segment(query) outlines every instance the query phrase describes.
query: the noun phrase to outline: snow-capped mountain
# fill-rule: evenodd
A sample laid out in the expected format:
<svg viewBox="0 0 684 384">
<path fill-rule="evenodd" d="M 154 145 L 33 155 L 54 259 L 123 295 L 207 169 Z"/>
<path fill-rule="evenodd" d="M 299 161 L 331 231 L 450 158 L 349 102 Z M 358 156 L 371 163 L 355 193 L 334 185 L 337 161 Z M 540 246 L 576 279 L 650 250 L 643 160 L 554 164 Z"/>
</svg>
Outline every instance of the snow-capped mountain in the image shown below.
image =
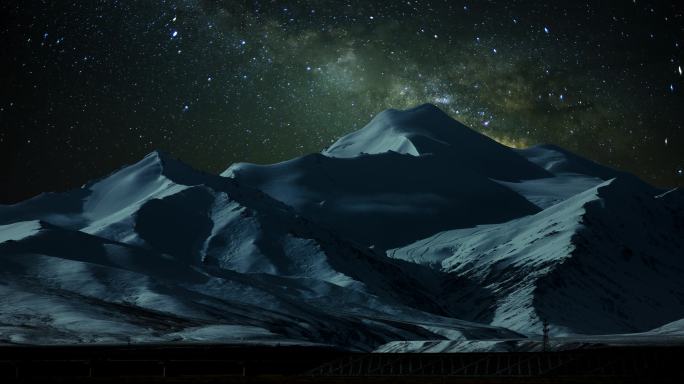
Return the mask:
<svg viewBox="0 0 684 384">
<path fill-rule="evenodd" d="M 540 322 L 545 319 L 554 326 L 556 334 L 605 334 L 644 331 L 683 317 L 684 288 L 680 280 L 684 274 L 684 228 L 681 224 L 682 217 L 669 209 L 670 200 L 681 199 L 681 191 L 676 190 L 661 196 L 651 196 L 649 187 L 638 182 L 619 178 L 610 180 L 535 214 L 499 225 L 488 225 L 439 233 L 406 247 L 388 251 L 389 256 L 425 265 L 460 276 L 466 276 L 487 288 L 496 299 L 483 321 L 523 332 L 541 328 Z"/>
<path fill-rule="evenodd" d="M 234 164 L 220 176 L 199 172 L 161 152 L 154 152 L 138 162 L 71 192 L 44 194 L 16 205 L 0 206 L 0 342 L 19 343 L 186 341 L 330 344 L 360 350 L 496 349 L 503 340 L 518 340 L 539 335 L 542 320 L 548 320 L 555 335 L 643 334 L 677 334 L 684 314 L 684 195 L 680 190 L 660 191 L 628 174 L 616 171 L 552 146 L 539 146 L 521 150 L 510 149 L 456 122 L 434 106 L 426 105 L 405 111 L 389 110 L 377 115 L 365 128 L 344 137 L 322 152 L 272 165 Z"/>
<path fill-rule="evenodd" d="M 397 338 L 438 337 L 445 332 L 493 337 L 516 335 L 509 331 L 452 318 L 469 310 L 467 293 L 479 297 L 479 289 L 466 281 L 417 265 L 393 260 L 349 242 L 316 225 L 261 192 L 230 179 L 199 173 L 157 151 L 140 162 L 75 191 L 41 196 L 16 205 L 1 208 L 0 245 L 1 287 L 0 336 L 3 341 L 24 343 L 191 340 L 222 341 L 249 340 L 324 343 L 365 350 Z"/>
<path fill-rule="evenodd" d="M 460 124 L 432 105 L 424 105 L 407 111 L 387 110 L 376 116 L 366 127 L 342 138 L 320 154 L 312 154 L 274 165 L 235 164 L 226 170 L 222 175 L 259 189 L 315 221 L 356 242 L 382 250 L 408 244 L 441 230 L 471 227 L 479 224 L 503 222 L 539 211 L 538 207 L 519 194 L 496 181 L 513 181 L 551 177 L 550 173 L 512 150 Z"/>
</svg>

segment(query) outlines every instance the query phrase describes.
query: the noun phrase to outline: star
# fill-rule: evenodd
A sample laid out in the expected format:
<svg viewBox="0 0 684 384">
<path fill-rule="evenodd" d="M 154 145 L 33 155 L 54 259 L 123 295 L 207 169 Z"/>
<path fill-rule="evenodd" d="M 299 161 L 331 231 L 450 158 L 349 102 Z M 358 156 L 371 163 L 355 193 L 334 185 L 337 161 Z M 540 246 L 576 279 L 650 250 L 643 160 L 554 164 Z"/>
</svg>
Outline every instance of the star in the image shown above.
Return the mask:
<svg viewBox="0 0 684 384">
<path fill-rule="evenodd" d="M 48 190 L 66 190 L 110 169 L 111 165 L 135 162 L 153 147 L 121 139 L 120 128 L 143 136 L 145 143 L 165 143 L 167 151 L 181 154 L 192 166 L 216 173 L 236 161 L 279 162 L 307 152 L 316 152 L 341 136 L 364 126 L 372 116 L 387 108 L 404 109 L 430 101 L 466 125 L 489 135 L 504 137 L 521 145 L 554 144 L 589 158 L 636 174 L 661 187 L 684 186 L 684 178 L 676 176 L 684 161 L 677 144 L 684 142 L 684 115 L 678 86 L 684 75 L 678 31 L 684 30 L 684 20 L 671 13 L 660 15 L 641 2 L 587 8 L 586 2 L 564 2 L 540 9 L 529 2 L 458 2 L 433 0 L 408 0 L 397 2 L 330 2 L 312 12 L 312 2 L 283 2 L 163 1 L 152 8 L 140 2 L 62 2 L 47 8 L 40 2 L 21 1 L 12 6 L 12 22 L 3 27 L 3 36 L 17 37 L 2 54 L 8 68 L 3 70 L 12 81 L 0 103 L 0 118 L 8 129 L 0 129 L 0 153 L 10 153 L 10 175 L 32 174 L 37 177 L 11 180 L 14 200 Z M 32 152 L 12 146 L 13 140 L 23 143 L 30 134 Z M 127 21 L 118 27 L 108 15 L 116 15 Z M 93 153 L 112 153 L 109 160 L 96 159 Z M 93 164 L 86 170 L 75 165 L 76 160 Z M 192 140 L 175 140 L 191 130 Z M 634 10 L 643 8 L 652 17 L 645 18 Z M 48 175 L 69 175 L 61 180 Z"/>
</svg>

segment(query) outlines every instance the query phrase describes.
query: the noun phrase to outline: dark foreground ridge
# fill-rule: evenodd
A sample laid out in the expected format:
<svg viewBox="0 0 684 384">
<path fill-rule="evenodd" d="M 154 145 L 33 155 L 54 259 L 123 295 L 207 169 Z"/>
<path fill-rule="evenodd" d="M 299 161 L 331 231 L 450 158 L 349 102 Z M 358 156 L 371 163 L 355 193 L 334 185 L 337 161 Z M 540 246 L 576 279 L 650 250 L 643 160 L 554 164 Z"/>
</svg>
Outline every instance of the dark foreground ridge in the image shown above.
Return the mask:
<svg viewBox="0 0 684 384">
<path fill-rule="evenodd" d="M 322 382 L 341 383 L 345 382 L 494 383 L 680 383 L 684 378 L 681 363 L 684 347 L 609 347 L 595 346 L 565 351 L 542 352 L 418 353 L 353 353 L 328 347 L 276 346 L 185 345 L 145 345 L 141 346 L 16 346 L 0 347 L 0 382 L 125 382 L 129 383 L 156 382 L 185 383 L 224 382 L 229 383 Z"/>
</svg>

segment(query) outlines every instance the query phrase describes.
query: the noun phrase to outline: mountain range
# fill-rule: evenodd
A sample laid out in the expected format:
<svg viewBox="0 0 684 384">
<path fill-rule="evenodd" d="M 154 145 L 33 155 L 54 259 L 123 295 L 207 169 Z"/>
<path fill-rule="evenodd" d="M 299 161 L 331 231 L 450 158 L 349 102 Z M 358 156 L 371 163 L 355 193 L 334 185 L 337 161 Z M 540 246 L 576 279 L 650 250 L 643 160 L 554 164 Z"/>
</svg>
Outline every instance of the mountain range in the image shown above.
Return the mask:
<svg viewBox="0 0 684 384">
<path fill-rule="evenodd" d="M 43 194 L 17 204 L 0 206 L 0 343 L 19 344 L 188 342 L 329 345 L 359 351 L 416 351 L 536 349 L 544 321 L 559 346 L 580 342 L 623 343 L 640 342 L 659 343 L 684 338 L 684 193 L 679 189 L 663 190 L 650 185 L 630 174 L 611 169 L 552 145 L 543 145 L 522 149 L 509 148 L 457 122 L 431 104 L 407 110 L 387 110 L 377 115 L 366 127 L 345 136 L 321 152 L 270 165 L 235 163 L 218 176 L 200 172 L 162 152 L 153 152 L 140 161 L 73 191 Z"/>
</svg>

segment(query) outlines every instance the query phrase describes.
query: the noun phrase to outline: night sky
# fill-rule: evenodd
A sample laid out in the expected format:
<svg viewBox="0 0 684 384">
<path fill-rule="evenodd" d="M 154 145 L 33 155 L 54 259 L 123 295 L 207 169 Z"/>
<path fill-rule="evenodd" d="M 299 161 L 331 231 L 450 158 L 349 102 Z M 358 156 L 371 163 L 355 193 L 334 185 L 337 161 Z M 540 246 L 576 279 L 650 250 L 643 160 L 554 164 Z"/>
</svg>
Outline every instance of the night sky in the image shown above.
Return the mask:
<svg viewBox="0 0 684 384">
<path fill-rule="evenodd" d="M 603 163 L 637 174 L 658 186 L 684 186 L 684 97 L 684 15 L 676 2 L 629 0 L 601 1 L 310 1 L 110 0 L 0 1 L 0 38 L 2 69 L 0 76 L 0 202 L 14 202 L 42 192 L 70 189 L 139 159 L 153 149 L 162 149 L 203 171 L 220 172 L 236 161 L 268 163 L 323 149 L 340 136 L 363 126 L 377 113 L 388 108 L 406 108 L 430 101 L 453 117 L 507 145 L 519 147 L 551 142 Z"/>
</svg>

